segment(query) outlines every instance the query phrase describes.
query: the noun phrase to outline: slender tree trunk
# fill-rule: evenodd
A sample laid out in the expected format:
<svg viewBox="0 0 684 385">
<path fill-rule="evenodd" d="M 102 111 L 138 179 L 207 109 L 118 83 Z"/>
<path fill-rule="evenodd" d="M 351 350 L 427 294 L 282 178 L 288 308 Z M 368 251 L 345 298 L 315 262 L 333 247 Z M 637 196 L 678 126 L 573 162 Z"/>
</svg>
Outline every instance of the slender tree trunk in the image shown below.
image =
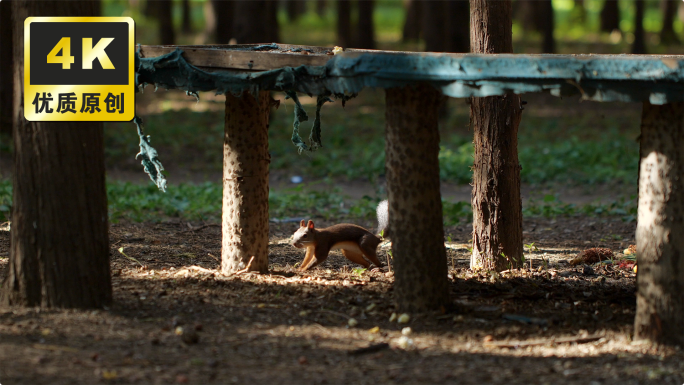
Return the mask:
<svg viewBox="0 0 684 385">
<path fill-rule="evenodd" d="M 446 2 L 442 0 L 434 0 L 432 1 L 426 1 L 422 2 L 422 26 L 423 38 L 425 42 L 425 52 L 443 52 L 446 48 L 445 43 L 446 33 L 445 26 Z"/>
<path fill-rule="evenodd" d="M 212 0 L 212 4 L 214 8 L 214 12 L 216 23 L 216 27 L 215 40 L 217 44 L 229 44 L 230 39 L 234 37 L 234 25 L 233 21 L 234 17 L 235 5 L 235 1 L 216 0 Z"/>
<path fill-rule="evenodd" d="M 645 38 L 644 33 L 643 23 L 644 13 L 644 8 L 645 4 L 644 0 L 634 0 L 636 9 L 635 14 L 635 23 L 634 42 L 632 46 L 632 54 L 646 54 Z"/>
<path fill-rule="evenodd" d="M 542 47 L 542 53 L 547 53 L 549 54 L 556 53 L 554 34 L 554 12 L 552 4 L 552 0 L 542 0 L 538 5 L 540 9 L 539 14 L 542 25 L 543 40 Z"/>
<path fill-rule="evenodd" d="M 374 6 L 374 0 L 358 0 L 358 14 L 357 41 L 356 48 L 367 49 L 376 49 L 375 41 L 373 16 Z"/>
<path fill-rule="evenodd" d="M 270 156 L 268 150 L 268 130 L 271 101 L 269 91 L 260 91 L 257 99 L 246 91 L 239 98 L 227 93 L 226 100 L 223 175 L 222 270 L 225 274 L 249 267 L 251 271 L 268 272 L 268 237 L 269 229 L 268 216 L 269 170 Z M 250 266 L 250 258 L 254 258 Z"/>
<path fill-rule="evenodd" d="M 446 52 L 463 53 L 470 52 L 470 10 L 468 1 L 449 1 L 446 5 L 445 19 L 446 39 L 446 44 L 444 49 Z"/>
<path fill-rule="evenodd" d="M 414 87 L 395 88 L 386 90 L 386 161 L 389 204 L 389 226 L 392 230 L 392 252 L 395 263 L 394 269 L 395 275 L 394 296 L 397 305 L 401 310 L 416 311 L 435 309 L 447 305 L 449 298 L 440 188 L 438 155 L 439 147 L 438 114 L 443 97 L 440 92 L 428 85 L 418 85 Z"/>
<path fill-rule="evenodd" d="M 158 3 L 156 6 L 157 16 L 159 24 L 159 32 L 160 44 L 165 45 L 171 45 L 175 44 L 175 32 L 173 26 L 172 11 L 173 1 L 158 1 Z"/>
<path fill-rule="evenodd" d="M 660 35 L 660 39 L 662 44 L 680 44 L 680 41 L 676 33 L 673 28 L 673 23 L 677 14 L 680 1 L 664 0 L 662 1 L 663 21 L 663 26 Z"/>
<path fill-rule="evenodd" d="M 23 117 L 23 87 L 24 19 L 29 16 L 98 16 L 97 4 L 87 1 L 13 1 L 15 76 L 14 110 L 18 112 L 13 134 L 14 147 L 13 197 L 10 260 L 0 302 L 11 305 L 55 307 L 100 307 L 111 302 L 112 294 L 109 260 L 108 221 L 104 163 L 103 124 L 99 122 L 28 122 Z"/>
<path fill-rule="evenodd" d="M 13 39 L 13 28 L 11 16 L 11 3 L 7 1 L 0 3 L 0 134 L 11 135 L 14 117 L 13 103 L 14 91 L 14 82 L 13 49 L 12 45 Z"/>
<path fill-rule="evenodd" d="M 642 116 L 641 135 L 638 222 L 636 235 L 638 263 L 637 288 L 637 308 L 635 320 L 635 334 L 637 339 L 646 339 L 661 344 L 684 346 L 684 239 L 681 235 L 684 231 L 684 181 L 681 177 L 684 173 L 684 106 L 682 102 L 655 106 L 645 101 Z"/>
<path fill-rule="evenodd" d="M 520 21 L 524 31 L 543 31 L 543 20 L 540 19 L 538 10 L 540 5 L 538 0 L 515 0 L 515 13 L 516 19 Z"/>
<path fill-rule="evenodd" d="M 182 31 L 187 34 L 192 32 L 191 12 L 190 1 L 191 0 L 182 0 Z"/>
<path fill-rule="evenodd" d="M 422 18 L 422 2 L 419 0 L 407 0 L 406 13 L 406 17 L 404 25 L 402 38 L 403 42 L 415 41 L 420 38 Z"/>
<path fill-rule="evenodd" d="M 618 0 L 604 0 L 604 4 L 602 9 L 600 13 L 600 27 L 601 31 L 610 33 L 615 30 L 620 30 L 620 14 Z"/>
<path fill-rule="evenodd" d="M 276 43 L 280 41 L 279 34 L 279 26 L 277 17 L 278 7 L 278 3 L 275 1 L 266 1 L 265 10 L 265 26 L 264 26 L 266 34 L 265 36 L 264 43 Z"/>
<path fill-rule="evenodd" d="M 471 269 L 501 270 L 521 266 L 522 250 L 522 213 L 520 193 L 520 169 L 517 150 L 517 136 L 518 126 L 521 118 L 520 99 L 517 95 L 510 95 L 481 98 L 472 98 L 470 116 L 474 137 L 475 157 L 473 171 L 473 191 L 472 195 L 473 217 L 473 251 L 471 257 Z M 472 33 L 471 38 L 471 48 L 473 53 L 512 53 L 512 34 L 511 1 L 479 0 L 470 0 Z"/>
<path fill-rule="evenodd" d="M 338 18 L 337 25 L 337 44 L 342 47 L 347 48 L 351 46 L 352 39 L 351 22 L 351 4 L 350 0 L 337 0 L 337 14 Z"/>
<path fill-rule="evenodd" d="M 286 7 L 288 18 L 291 22 L 296 20 L 302 15 L 306 12 L 306 2 L 303 0 L 286 0 Z"/>
</svg>

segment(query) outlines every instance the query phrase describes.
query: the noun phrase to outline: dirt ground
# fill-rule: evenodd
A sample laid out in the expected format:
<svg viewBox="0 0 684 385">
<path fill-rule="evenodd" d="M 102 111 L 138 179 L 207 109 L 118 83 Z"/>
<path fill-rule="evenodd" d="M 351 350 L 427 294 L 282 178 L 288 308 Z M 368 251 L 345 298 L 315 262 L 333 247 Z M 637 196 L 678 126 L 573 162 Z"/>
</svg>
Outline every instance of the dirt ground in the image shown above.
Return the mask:
<svg viewBox="0 0 684 385">
<path fill-rule="evenodd" d="M 492 276 L 469 273 L 467 244 L 471 229 L 468 225 L 446 228 L 451 296 L 456 310 L 450 313 L 412 314 L 405 325 L 389 319 L 393 312 L 392 273 L 361 271 L 337 254 L 311 273 L 296 273 L 294 265 L 303 259 L 303 252 L 286 243 L 297 223 L 270 225 L 270 275 L 248 274 L 222 276 L 203 269 L 217 269 L 220 256 L 220 227 L 172 220 L 160 223 L 112 223 L 110 234 L 114 303 L 104 310 L 55 310 L 0 308 L 0 384 L 161 384 L 178 383 L 201 384 L 425 384 L 429 383 L 582 384 L 684 384 L 684 352 L 669 348 L 654 348 L 631 341 L 635 308 L 635 275 L 629 265 L 570 266 L 578 251 L 592 247 L 609 247 L 620 260 L 620 251 L 633 243 L 635 224 L 610 218 L 569 218 L 525 220 L 525 243 L 534 243 L 538 250 L 528 253 L 533 268 Z M 0 279 L 6 275 L 10 232 L 0 230 Z M 385 260 L 387 245 L 382 246 L 381 259 Z M 355 350 L 371 346 L 370 352 Z"/>
</svg>

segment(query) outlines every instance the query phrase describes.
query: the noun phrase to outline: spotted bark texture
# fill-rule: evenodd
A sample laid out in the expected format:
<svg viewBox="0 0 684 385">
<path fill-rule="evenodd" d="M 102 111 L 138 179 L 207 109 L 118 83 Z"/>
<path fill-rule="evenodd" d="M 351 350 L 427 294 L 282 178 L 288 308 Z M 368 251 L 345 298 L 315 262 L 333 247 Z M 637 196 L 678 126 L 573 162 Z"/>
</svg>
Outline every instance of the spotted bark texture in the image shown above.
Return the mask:
<svg viewBox="0 0 684 385">
<path fill-rule="evenodd" d="M 449 298 L 440 188 L 438 156 L 439 148 L 438 115 L 443 96 L 431 86 L 421 84 L 414 87 L 395 88 L 386 90 L 386 161 L 390 227 L 392 231 L 392 249 L 395 275 L 394 298 L 399 309 L 409 311 L 418 311 L 438 308 L 447 304 Z"/>
<path fill-rule="evenodd" d="M 684 178 L 684 102 L 658 106 L 644 102 L 641 131 L 641 154 L 639 188 L 638 222 L 636 235 L 638 263 L 637 288 L 637 310 L 635 320 L 635 338 L 651 340 L 656 343 L 684 346 Z"/>
<path fill-rule="evenodd" d="M 15 88 L 14 105 L 17 115 L 13 129 L 14 149 L 13 196 L 10 256 L 8 272 L 4 282 L 0 303 L 11 305 L 74 308 L 99 307 L 111 303 L 112 295 L 109 259 L 108 218 L 105 182 L 103 124 L 99 122 L 28 122 L 23 117 L 23 81 L 24 19 L 29 16 L 98 16 L 98 3 L 83 1 L 64 2 L 58 1 L 13 1 L 12 7 L 14 26 Z"/>
<path fill-rule="evenodd" d="M 269 112 L 271 104 L 269 92 L 261 91 L 257 98 L 247 92 L 238 97 L 229 94 L 226 97 L 223 178 L 222 251 L 222 272 L 229 273 L 246 268 L 251 258 L 255 257 L 249 271 L 268 272 L 268 199 L 269 187 L 268 183 L 270 156 L 268 149 Z"/>
<path fill-rule="evenodd" d="M 473 209 L 473 248 L 470 265 L 472 269 L 501 270 L 520 266 L 523 254 L 522 243 L 522 208 L 520 194 L 520 168 L 517 150 L 517 133 L 521 117 L 520 98 L 516 94 L 479 98 L 471 98 L 470 123 L 474 133 L 474 155 L 472 205 Z M 512 10 L 510 1 L 471 0 L 471 48 L 473 53 L 512 53 Z"/>
</svg>

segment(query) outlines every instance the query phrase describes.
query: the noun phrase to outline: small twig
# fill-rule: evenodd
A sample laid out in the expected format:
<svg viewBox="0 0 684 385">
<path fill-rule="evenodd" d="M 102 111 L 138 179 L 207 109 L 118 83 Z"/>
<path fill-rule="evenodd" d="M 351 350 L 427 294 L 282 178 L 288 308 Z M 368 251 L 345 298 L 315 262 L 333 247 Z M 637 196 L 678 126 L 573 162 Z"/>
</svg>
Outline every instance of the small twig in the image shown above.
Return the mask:
<svg viewBox="0 0 684 385">
<path fill-rule="evenodd" d="M 125 247 L 120 247 L 118 250 L 122 255 L 130 260 L 139 263 L 141 267 L 145 267 L 144 266 L 140 261 L 133 257 L 131 257 L 127 255 L 123 252 L 124 248 Z"/>
<path fill-rule="evenodd" d="M 346 318 L 346 319 L 350 319 L 353 318 L 343 313 L 338 312 L 329 310 L 322 309 L 317 311 L 322 312 L 328 313 Z"/>
<path fill-rule="evenodd" d="M 360 355 L 365 354 L 372 353 L 389 348 L 389 344 L 385 343 L 377 343 L 379 344 L 370 345 L 366 347 L 352 350 L 349 350 L 347 353 L 350 355 Z"/>
<path fill-rule="evenodd" d="M 537 346 L 551 344 L 576 343 L 578 344 L 591 342 L 599 340 L 603 337 L 600 336 L 588 336 L 584 337 L 574 337 L 556 338 L 533 341 L 522 341 L 500 342 L 488 342 L 484 343 L 485 346 L 503 348 L 519 348 L 531 346 Z"/>
<path fill-rule="evenodd" d="M 388 270 L 391 274 L 392 270 L 390 262 L 390 257 L 389 253 L 386 254 L 387 260 L 387 261 Z"/>
<path fill-rule="evenodd" d="M 220 259 L 210 253 L 208 253 L 208 257 L 209 256 L 213 258 L 218 262 L 220 263 L 221 262 Z"/>
<path fill-rule="evenodd" d="M 207 224 L 194 228 L 191 227 L 189 230 L 185 230 L 177 232 L 177 234 L 185 233 L 190 232 L 196 232 L 204 229 L 210 227 L 219 227 L 222 225 L 218 224 Z M 188 225 L 190 225 L 189 222 Z"/>
<path fill-rule="evenodd" d="M 234 275 L 238 275 L 243 273 L 248 272 L 251 267 L 251 265 L 255 257 L 256 256 L 252 256 L 249 261 L 245 269 L 235 272 Z"/>
</svg>

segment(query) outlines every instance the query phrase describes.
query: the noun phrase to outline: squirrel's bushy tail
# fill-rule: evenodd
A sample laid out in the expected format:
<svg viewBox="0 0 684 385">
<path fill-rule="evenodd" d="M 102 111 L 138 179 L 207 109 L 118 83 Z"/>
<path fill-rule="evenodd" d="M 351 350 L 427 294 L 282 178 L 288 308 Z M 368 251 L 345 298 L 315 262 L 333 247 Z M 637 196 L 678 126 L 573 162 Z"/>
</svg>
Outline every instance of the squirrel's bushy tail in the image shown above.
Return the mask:
<svg viewBox="0 0 684 385">
<path fill-rule="evenodd" d="M 376 210 L 378 225 L 377 233 L 382 235 L 384 239 L 390 237 L 389 224 L 389 213 L 388 200 L 382 200 L 378 205 Z"/>
</svg>

